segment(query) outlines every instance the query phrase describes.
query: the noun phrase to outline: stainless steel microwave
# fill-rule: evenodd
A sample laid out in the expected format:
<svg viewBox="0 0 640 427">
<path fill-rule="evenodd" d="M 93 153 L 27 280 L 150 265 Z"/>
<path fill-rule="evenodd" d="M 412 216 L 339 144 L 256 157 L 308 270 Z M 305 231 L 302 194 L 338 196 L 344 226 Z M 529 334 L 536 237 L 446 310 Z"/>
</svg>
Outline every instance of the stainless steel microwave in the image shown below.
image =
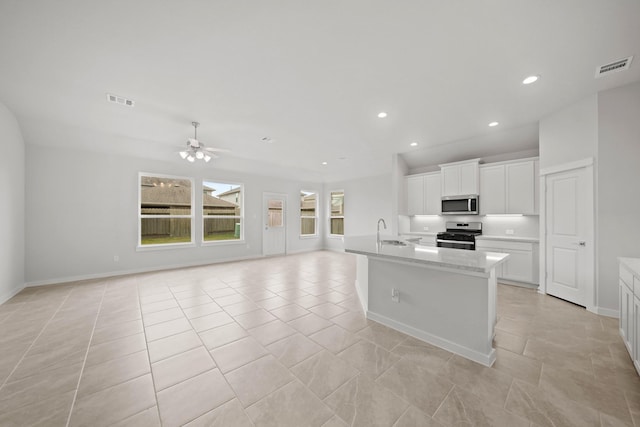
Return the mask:
<svg viewBox="0 0 640 427">
<path fill-rule="evenodd" d="M 441 206 L 441 215 L 479 215 L 479 199 L 478 195 L 462 195 L 460 196 L 450 196 L 442 197 Z"/>
</svg>

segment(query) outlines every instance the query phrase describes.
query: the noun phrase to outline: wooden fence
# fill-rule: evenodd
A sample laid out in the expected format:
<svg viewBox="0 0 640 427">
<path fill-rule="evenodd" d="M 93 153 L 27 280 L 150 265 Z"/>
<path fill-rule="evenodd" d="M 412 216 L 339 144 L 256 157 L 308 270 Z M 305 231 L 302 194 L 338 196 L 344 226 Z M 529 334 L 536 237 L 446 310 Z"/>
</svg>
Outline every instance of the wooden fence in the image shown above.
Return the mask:
<svg viewBox="0 0 640 427">
<path fill-rule="evenodd" d="M 191 235 L 191 218 L 148 218 L 142 218 L 141 233 L 142 237 L 160 236 L 183 237 L 187 237 Z M 240 218 L 209 218 L 205 215 L 204 228 L 205 235 L 220 233 L 235 232 L 235 224 L 240 222 Z M 190 215 L 190 209 L 186 208 L 143 208 L 140 212 L 144 215 Z M 224 214 L 233 216 L 235 213 L 234 209 L 230 212 L 227 210 Z M 219 211 L 214 213 L 220 215 Z M 210 210 L 209 214 L 213 214 Z"/>
</svg>

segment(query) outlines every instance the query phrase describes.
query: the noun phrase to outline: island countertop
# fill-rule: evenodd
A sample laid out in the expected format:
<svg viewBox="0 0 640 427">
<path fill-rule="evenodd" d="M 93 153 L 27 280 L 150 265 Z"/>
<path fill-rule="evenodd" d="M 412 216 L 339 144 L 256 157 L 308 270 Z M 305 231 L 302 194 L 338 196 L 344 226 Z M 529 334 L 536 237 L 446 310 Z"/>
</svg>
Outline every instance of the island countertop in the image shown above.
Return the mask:
<svg viewBox="0 0 640 427">
<path fill-rule="evenodd" d="M 504 253 L 489 252 L 426 246 L 405 241 L 406 246 L 398 246 L 390 244 L 377 244 L 376 236 L 345 237 L 345 252 L 359 254 L 384 259 L 421 264 L 428 266 L 438 267 L 487 274 L 498 265 L 505 261 L 509 255 Z"/>
</svg>

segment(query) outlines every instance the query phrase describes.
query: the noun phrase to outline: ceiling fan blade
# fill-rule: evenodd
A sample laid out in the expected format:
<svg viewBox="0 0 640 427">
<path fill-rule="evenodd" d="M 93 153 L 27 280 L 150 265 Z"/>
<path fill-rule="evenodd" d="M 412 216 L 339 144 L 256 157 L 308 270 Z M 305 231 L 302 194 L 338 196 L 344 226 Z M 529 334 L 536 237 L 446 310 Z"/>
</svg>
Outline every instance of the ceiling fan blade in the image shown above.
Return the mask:
<svg viewBox="0 0 640 427">
<path fill-rule="evenodd" d="M 211 147 L 202 147 L 202 149 L 211 152 L 229 152 L 232 150 L 219 148 Z"/>
</svg>

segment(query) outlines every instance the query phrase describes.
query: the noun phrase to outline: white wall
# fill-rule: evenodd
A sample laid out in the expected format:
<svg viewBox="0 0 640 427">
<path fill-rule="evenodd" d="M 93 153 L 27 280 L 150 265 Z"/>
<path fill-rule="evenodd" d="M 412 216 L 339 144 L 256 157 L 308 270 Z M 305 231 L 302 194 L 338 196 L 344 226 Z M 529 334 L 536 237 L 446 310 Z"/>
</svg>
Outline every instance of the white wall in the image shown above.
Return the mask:
<svg viewBox="0 0 640 427">
<path fill-rule="evenodd" d="M 293 182 L 289 180 L 218 170 L 215 164 L 187 163 L 178 158 L 173 162 L 119 156 L 69 149 L 54 149 L 29 145 L 27 149 L 26 212 L 26 253 L 28 261 L 26 268 L 26 280 L 29 284 L 50 283 L 80 278 L 217 262 L 262 256 L 262 192 L 286 193 L 288 197 L 287 210 L 287 253 L 322 249 L 324 231 L 322 218 L 319 238 L 299 238 L 299 190 L 318 191 L 323 200 L 322 185 L 318 183 Z M 238 182 L 245 184 L 245 244 L 227 244 L 215 246 L 165 249 L 153 251 L 136 251 L 138 227 L 138 172 L 144 172 L 191 177 L 195 178 L 196 191 L 200 192 L 202 179 Z M 196 236 L 200 236 L 201 224 L 196 221 Z M 120 261 L 113 261 L 116 254 Z"/>
<path fill-rule="evenodd" d="M 598 125 L 598 114 L 597 95 L 593 95 L 545 118 L 540 121 L 539 141 L 540 163 L 541 170 L 549 167 L 587 158 L 595 158 L 597 153 Z"/>
<path fill-rule="evenodd" d="M 598 130 L 598 162 L 597 203 L 598 221 L 597 225 L 598 245 L 598 305 L 602 307 L 618 309 L 618 268 L 617 257 L 640 257 L 640 191 L 637 187 L 640 183 L 640 83 L 636 83 L 599 93 L 598 112 L 599 117 Z"/>
<path fill-rule="evenodd" d="M 390 174 L 381 175 L 354 180 L 325 184 L 324 189 L 325 198 L 328 198 L 331 191 L 343 189 L 345 193 L 345 236 L 372 235 L 376 233 L 377 222 L 379 218 L 384 218 L 388 228 L 383 234 L 392 235 L 391 223 L 392 219 L 392 180 Z M 325 246 L 332 250 L 344 250 L 343 239 L 328 237 Z"/>
<path fill-rule="evenodd" d="M 23 288 L 25 280 L 25 258 L 24 241 L 25 225 L 24 221 L 25 209 L 25 147 L 19 126 L 14 116 L 1 101 L 0 104 L 0 237 L 0 304 L 6 301 Z"/>
</svg>

